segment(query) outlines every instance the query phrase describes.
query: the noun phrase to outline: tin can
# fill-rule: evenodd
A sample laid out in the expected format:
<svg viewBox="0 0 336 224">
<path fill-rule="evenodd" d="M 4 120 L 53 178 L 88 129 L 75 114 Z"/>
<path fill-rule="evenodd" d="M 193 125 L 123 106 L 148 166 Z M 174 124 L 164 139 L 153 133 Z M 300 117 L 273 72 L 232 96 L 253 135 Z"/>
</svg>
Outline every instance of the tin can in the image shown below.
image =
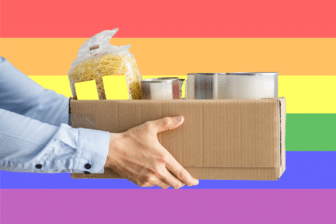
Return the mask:
<svg viewBox="0 0 336 224">
<path fill-rule="evenodd" d="M 178 79 L 179 83 L 179 93 L 180 91 L 179 99 L 183 98 L 182 97 L 182 87 L 185 80 L 186 79 L 181 79 L 177 77 L 159 77 L 161 78 L 156 78 L 161 80 L 174 79 Z"/>
<path fill-rule="evenodd" d="M 142 97 L 142 99 L 154 99 L 163 100 L 176 99 L 180 99 L 179 82 L 178 78 L 155 78 L 153 79 L 145 79 L 141 81 Z"/>
<path fill-rule="evenodd" d="M 226 73 L 227 76 L 225 90 L 223 94 L 223 98 L 228 99 L 252 99 L 273 98 L 278 98 L 278 72 L 253 72 L 249 73 L 245 72 L 237 72 L 235 73 Z"/>
<path fill-rule="evenodd" d="M 186 87 L 187 99 L 250 99 L 273 98 L 277 98 L 278 94 L 278 73 L 274 72 L 270 72 L 246 73 L 241 72 L 237 73 L 189 73 Z"/>
<path fill-rule="evenodd" d="M 224 83 L 226 78 L 225 73 L 189 73 L 188 75 L 187 73 L 186 92 L 186 99 L 218 99 L 219 97 L 220 86 Z"/>
</svg>

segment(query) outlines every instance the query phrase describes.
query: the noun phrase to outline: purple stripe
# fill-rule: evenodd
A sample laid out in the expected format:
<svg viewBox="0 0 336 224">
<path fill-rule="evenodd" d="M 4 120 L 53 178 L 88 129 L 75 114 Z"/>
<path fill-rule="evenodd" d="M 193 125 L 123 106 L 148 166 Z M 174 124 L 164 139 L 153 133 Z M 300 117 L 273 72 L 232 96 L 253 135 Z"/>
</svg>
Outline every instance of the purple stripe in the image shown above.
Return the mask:
<svg viewBox="0 0 336 224">
<path fill-rule="evenodd" d="M 120 223 L 126 222 L 131 223 L 213 223 L 217 222 L 240 223 L 329 223 L 336 218 L 336 190 L 174 190 L 169 190 L 1 190 L 1 224 L 14 223 Z"/>
</svg>

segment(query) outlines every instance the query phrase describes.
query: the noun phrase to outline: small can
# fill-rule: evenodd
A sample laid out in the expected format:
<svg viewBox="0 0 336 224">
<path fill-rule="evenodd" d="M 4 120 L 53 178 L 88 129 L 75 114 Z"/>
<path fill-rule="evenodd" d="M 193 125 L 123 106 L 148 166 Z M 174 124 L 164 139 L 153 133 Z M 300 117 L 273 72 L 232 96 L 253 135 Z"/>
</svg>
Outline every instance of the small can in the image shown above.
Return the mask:
<svg viewBox="0 0 336 224">
<path fill-rule="evenodd" d="M 178 78 L 156 78 L 152 79 L 145 79 L 141 81 L 142 97 L 142 99 L 162 100 L 179 99 L 180 99 L 179 82 Z"/>
<path fill-rule="evenodd" d="M 170 79 L 178 79 L 179 81 L 179 85 L 180 97 L 179 97 L 181 100 L 182 96 L 182 90 L 183 84 L 185 80 L 186 79 L 181 79 L 177 77 L 162 77 L 157 79 L 161 79 L 165 80 Z"/>
</svg>

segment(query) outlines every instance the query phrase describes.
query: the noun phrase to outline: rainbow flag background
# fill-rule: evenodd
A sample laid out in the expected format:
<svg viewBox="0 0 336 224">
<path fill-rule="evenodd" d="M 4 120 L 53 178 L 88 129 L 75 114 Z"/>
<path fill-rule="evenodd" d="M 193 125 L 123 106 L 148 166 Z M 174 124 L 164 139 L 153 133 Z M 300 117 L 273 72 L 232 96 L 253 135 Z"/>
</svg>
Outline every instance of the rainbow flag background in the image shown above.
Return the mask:
<svg viewBox="0 0 336 224">
<path fill-rule="evenodd" d="M 202 2 L 166 1 L 145 0 L 141 1 L 94 1 L 87 3 L 83 1 L 1 0 L 1 27 L 0 54 L 20 70 L 41 85 L 69 97 L 71 93 L 67 74 L 71 64 L 76 57 L 80 46 L 90 37 L 104 30 L 121 29 L 110 42 L 115 45 L 133 44 L 130 50 L 135 56 L 143 78 L 163 76 L 178 76 L 185 79 L 188 72 L 235 72 L 274 71 L 279 72 L 279 95 L 287 98 L 287 124 L 286 143 L 287 169 L 279 181 L 220 181 L 200 180 L 200 185 L 176 190 L 162 190 L 157 187 L 143 189 L 126 180 L 71 179 L 69 174 L 41 174 L 0 171 L 1 223 L 209 223 L 335 223 L 336 217 L 336 99 L 336 2 L 332 0 L 308 1 L 273 1 L 259 0 L 253 1 L 241 0 L 228 2 L 211 0 Z M 126 87 L 124 76 L 114 76 L 113 80 L 114 98 L 124 99 L 128 95 L 121 90 Z"/>
</svg>

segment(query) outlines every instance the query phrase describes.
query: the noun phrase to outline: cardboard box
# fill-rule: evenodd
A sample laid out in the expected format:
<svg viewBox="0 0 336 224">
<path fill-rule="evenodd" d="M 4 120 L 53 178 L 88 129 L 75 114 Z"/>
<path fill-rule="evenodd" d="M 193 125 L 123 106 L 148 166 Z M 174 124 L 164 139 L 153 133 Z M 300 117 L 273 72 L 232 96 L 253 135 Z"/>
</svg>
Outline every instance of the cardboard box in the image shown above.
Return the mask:
<svg viewBox="0 0 336 224">
<path fill-rule="evenodd" d="M 243 180 L 278 180 L 285 171 L 285 145 L 286 103 L 284 98 L 271 98 L 258 100 L 135 100 L 108 100 L 104 101 L 92 100 L 70 100 L 71 126 L 75 128 L 82 127 L 118 133 L 124 132 L 133 127 L 148 121 L 170 116 L 184 115 L 185 119 L 183 125 L 176 129 L 160 133 L 158 137 L 160 142 L 192 176 L 198 179 Z M 106 168 L 104 174 L 71 174 L 71 178 L 115 178 L 119 176 L 111 170 Z"/>
</svg>

